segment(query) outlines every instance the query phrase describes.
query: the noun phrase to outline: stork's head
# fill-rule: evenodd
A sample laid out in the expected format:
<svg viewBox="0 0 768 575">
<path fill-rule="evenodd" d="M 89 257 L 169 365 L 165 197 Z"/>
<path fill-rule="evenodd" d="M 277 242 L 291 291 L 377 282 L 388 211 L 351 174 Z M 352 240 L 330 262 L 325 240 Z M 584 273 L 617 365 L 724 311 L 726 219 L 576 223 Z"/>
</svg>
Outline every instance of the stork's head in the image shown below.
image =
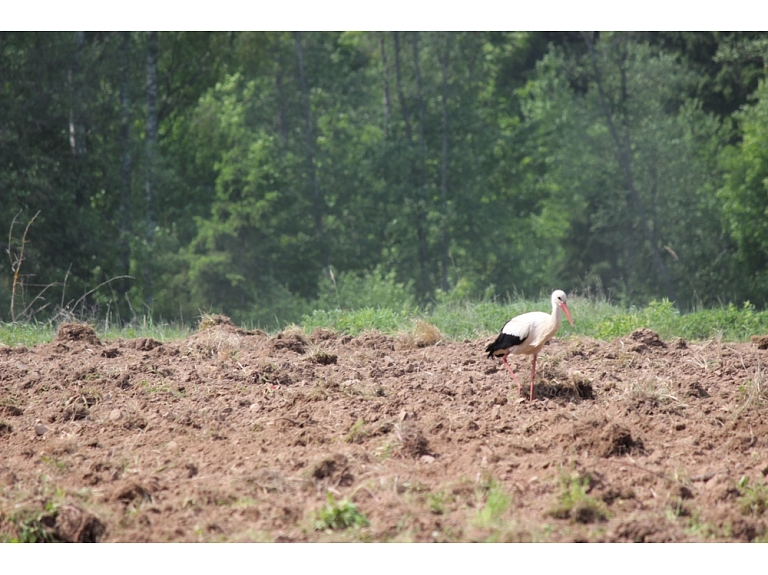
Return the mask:
<svg viewBox="0 0 768 575">
<path fill-rule="evenodd" d="M 574 326 L 573 321 L 566 303 L 566 294 L 561 290 L 555 290 L 552 294 L 551 298 L 553 305 L 557 305 L 562 309 L 571 325 Z"/>
</svg>

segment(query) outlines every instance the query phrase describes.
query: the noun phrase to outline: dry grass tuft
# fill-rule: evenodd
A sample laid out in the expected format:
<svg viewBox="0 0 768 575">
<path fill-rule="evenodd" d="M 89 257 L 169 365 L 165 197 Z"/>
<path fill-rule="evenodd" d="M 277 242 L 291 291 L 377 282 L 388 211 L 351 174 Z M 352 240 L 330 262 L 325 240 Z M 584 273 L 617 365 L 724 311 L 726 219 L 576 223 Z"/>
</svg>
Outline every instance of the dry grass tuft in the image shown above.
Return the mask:
<svg viewBox="0 0 768 575">
<path fill-rule="evenodd" d="M 223 325 L 232 327 L 236 327 L 229 317 L 218 314 L 203 314 L 201 317 L 198 328 L 198 332 L 201 332 L 207 329 L 214 327 Z"/>
<path fill-rule="evenodd" d="M 629 383 L 624 392 L 623 398 L 627 405 L 629 411 L 635 411 L 642 414 L 648 414 L 656 412 L 669 413 L 677 413 L 686 406 L 680 399 L 680 390 L 673 390 L 670 380 L 653 375 L 641 378 Z"/>
<path fill-rule="evenodd" d="M 241 345 L 241 334 L 237 331 L 233 331 L 227 328 L 228 324 L 214 324 L 188 340 L 189 350 L 200 354 L 204 357 L 213 357 L 218 356 L 223 359 L 232 357 L 240 351 Z"/>
<path fill-rule="evenodd" d="M 308 343 L 305 330 L 301 327 L 294 324 L 288 326 L 282 331 L 276 335 L 276 339 L 294 339 L 306 345 Z"/>
<path fill-rule="evenodd" d="M 429 453 L 429 448 L 428 441 L 419 427 L 413 423 L 407 422 L 401 422 L 394 425 L 394 431 L 399 443 L 398 449 L 400 454 L 404 456 L 417 458 L 421 456 Z"/>
<path fill-rule="evenodd" d="M 397 339 L 397 349 L 408 349 L 429 347 L 440 343 L 443 339 L 442 333 L 436 326 L 428 322 L 421 320 L 415 322 L 412 332 L 399 335 Z"/>
<path fill-rule="evenodd" d="M 754 376 L 741 385 L 739 389 L 745 401 L 737 413 L 740 414 L 744 411 L 760 408 L 764 402 L 768 402 L 768 386 L 766 383 L 766 369 L 762 368 L 759 359 L 756 368 L 755 366 Z"/>
</svg>

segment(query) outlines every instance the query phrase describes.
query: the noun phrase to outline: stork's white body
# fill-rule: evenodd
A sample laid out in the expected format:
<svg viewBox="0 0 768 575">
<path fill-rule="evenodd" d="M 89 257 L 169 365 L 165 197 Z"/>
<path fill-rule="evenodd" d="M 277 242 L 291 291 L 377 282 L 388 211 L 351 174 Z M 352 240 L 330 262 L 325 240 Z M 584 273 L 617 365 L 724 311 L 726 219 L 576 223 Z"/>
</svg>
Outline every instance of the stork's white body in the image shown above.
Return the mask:
<svg viewBox="0 0 768 575">
<path fill-rule="evenodd" d="M 510 320 L 505 324 L 496 340 L 485 349 L 489 357 L 500 357 L 522 392 L 522 388 L 514 372 L 507 362 L 507 355 L 533 355 L 530 391 L 530 399 L 533 400 L 533 389 L 535 378 L 535 369 L 537 356 L 543 347 L 554 335 L 561 326 L 563 312 L 573 326 L 573 321 L 567 307 L 565 293 L 560 290 L 555 290 L 551 296 L 552 308 L 552 313 L 536 312 L 525 313 Z"/>
<path fill-rule="evenodd" d="M 510 347 L 508 352 L 514 355 L 537 355 L 545 344 L 551 339 L 560 327 L 562 314 L 558 306 L 556 318 L 543 312 L 529 312 L 516 317 L 507 322 L 502 329 L 502 334 L 514 335 L 521 339 L 522 343 Z"/>
</svg>

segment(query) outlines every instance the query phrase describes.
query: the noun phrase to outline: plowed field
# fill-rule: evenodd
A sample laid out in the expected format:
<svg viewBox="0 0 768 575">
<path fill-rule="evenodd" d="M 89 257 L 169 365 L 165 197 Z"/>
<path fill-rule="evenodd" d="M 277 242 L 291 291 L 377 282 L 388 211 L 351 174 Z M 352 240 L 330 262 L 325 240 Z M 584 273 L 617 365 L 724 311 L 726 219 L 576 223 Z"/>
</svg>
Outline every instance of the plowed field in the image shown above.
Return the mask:
<svg viewBox="0 0 768 575">
<path fill-rule="evenodd" d="M 766 352 L 753 344 L 665 341 L 646 329 L 608 343 L 581 339 L 552 340 L 539 357 L 534 402 L 521 397 L 505 368 L 482 352 L 491 339 L 420 346 L 419 340 L 368 333 L 355 338 L 321 330 L 309 335 L 287 331 L 274 336 L 240 329 L 225 320 L 184 340 L 163 343 L 150 339 L 99 341 L 88 325 L 64 324 L 54 342 L 29 348 L 0 348 L 0 535 L 7 540 L 98 541 L 645 541 L 765 541 L 768 459 Z M 530 375 L 530 358 L 512 358 L 526 393 Z"/>
</svg>

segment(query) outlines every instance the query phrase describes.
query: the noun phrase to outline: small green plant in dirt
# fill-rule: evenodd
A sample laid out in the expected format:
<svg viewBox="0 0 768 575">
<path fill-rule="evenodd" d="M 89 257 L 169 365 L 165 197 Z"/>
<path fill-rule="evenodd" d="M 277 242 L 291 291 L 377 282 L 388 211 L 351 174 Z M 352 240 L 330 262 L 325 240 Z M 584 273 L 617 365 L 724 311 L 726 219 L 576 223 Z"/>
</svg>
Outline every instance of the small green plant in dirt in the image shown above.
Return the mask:
<svg viewBox="0 0 768 575">
<path fill-rule="evenodd" d="M 348 443 L 355 443 L 357 444 L 362 443 L 366 440 L 370 433 L 364 429 L 365 423 L 363 419 L 358 419 L 351 427 L 347 434 L 344 438 L 344 441 Z"/>
<path fill-rule="evenodd" d="M 588 474 L 583 476 L 576 474 L 562 473 L 560 479 L 560 491 L 557 504 L 549 513 L 552 517 L 560 519 L 570 519 L 578 523 L 590 523 L 607 520 L 609 515 L 608 509 L 604 502 L 596 499 L 588 494 L 590 487 L 591 478 Z"/>
<path fill-rule="evenodd" d="M 681 518 L 684 520 L 686 534 L 705 540 L 711 540 L 719 538 L 731 538 L 730 526 L 719 527 L 713 523 L 702 519 L 700 508 L 688 511 L 678 499 L 678 504 L 667 510 L 667 516 L 670 521 L 674 521 Z"/>
<path fill-rule="evenodd" d="M 327 493 L 327 503 L 319 510 L 315 524 L 315 529 L 320 531 L 329 529 L 334 530 L 343 530 L 352 527 L 363 527 L 367 526 L 371 523 L 366 516 L 360 512 L 354 504 L 346 498 L 337 503 L 331 493 Z"/>
<path fill-rule="evenodd" d="M 58 509 L 56 505 L 51 502 L 47 502 L 42 511 L 27 509 L 23 509 L 9 517 L 10 521 L 16 527 L 17 537 L 9 539 L 11 542 L 24 543 L 49 543 L 57 540 L 53 530 Z"/>
<path fill-rule="evenodd" d="M 43 455 L 41 458 L 42 461 L 50 466 L 60 472 L 65 472 L 69 470 L 69 466 L 66 462 Z"/>
<path fill-rule="evenodd" d="M 430 510 L 430 512 L 437 515 L 441 515 L 445 514 L 446 508 L 446 495 L 442 492 L 437 492 L 435 493 L 430 493 L 427 498 Z"/>
<path fill-rule="evenodd" d="M 503 515 L 509 508 L 511 500 L 510 496 L 505 492 L 500 484 L 494 480 L 490 480 L 483 488 L 480 493 L 481 497 L 484 497 L 485 502 L 482 508 L 478 510 L 475 516 L 475 524 L 479 527 L 490 527 L 498 525 Z"/>
<path fill-rule="evenodd" d="M 745 515 L 761 516 L 768 508 L 768 486 L 761 483 L 750 485 L 748 479 L 745 475 L 738 483 L 738 488 L 741 494 L 739 501 L 739 505 L 741 512 Z"/>
</svg>

